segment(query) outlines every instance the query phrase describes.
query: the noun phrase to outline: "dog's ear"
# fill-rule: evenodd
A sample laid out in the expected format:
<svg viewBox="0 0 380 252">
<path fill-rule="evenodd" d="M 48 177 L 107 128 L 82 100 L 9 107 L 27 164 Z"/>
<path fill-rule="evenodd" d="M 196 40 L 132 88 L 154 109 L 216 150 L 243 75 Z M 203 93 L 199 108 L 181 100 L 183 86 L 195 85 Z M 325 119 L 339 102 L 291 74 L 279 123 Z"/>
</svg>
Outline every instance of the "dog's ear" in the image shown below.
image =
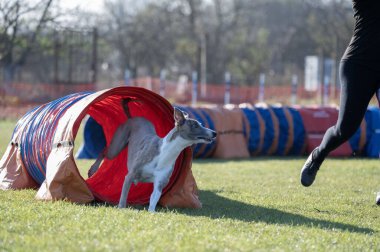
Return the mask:
<svg viewBox="0 0 380 252">
<path fill-rule="evenodd" d="M 186 115 L 181 110 L 176 107 L 174 107 L 174 118 L 176 126 L 180 126 L 183 125 L 186 119 Z"/>
</svg>

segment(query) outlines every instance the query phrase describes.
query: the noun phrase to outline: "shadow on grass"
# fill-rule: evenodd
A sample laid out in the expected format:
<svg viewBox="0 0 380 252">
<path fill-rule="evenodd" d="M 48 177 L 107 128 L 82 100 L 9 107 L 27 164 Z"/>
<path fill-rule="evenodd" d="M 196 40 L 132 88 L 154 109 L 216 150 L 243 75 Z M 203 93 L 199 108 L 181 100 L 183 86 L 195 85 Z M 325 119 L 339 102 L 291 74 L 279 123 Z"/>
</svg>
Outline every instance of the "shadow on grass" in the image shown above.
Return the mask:
<svg viewBox="0 0 380 252">
<path fill-rule="evenodd" d="M 185 214 L 193 216 L 206 216 L 214 219 L 221 218 L 228 218 L 248 222 L 263 222 L 269 224 L 279 224 L 293 226 L 300 226 L 315 227 L 323 229 L 337 229 L 350 232 L 370 234 L 375 232 L 373 229 L 360 227 L 348 224 L 311 218 L 275 209 L 260 206 L 252 205 L 226 198 L 218 195 L 213 191 L 199 191 L 203 204 L 203 208 L 195 210 L 180 210 Z"/>
<path fill-rule="evenodd" d="M 205 164 L 226 163 L 231 162 L 235 162 L 237 163 L 248 162 L 271 161 L 287 161 L 292 160 L 292 161 L 296 160 L 300 161 L 304 161 L 307 156 L 258 156 L 253 159 L 251 157 L 247 158 L 227 159 L 205 158 L 207 159 L 194 159 L 192 163 Z"/>
</svg>

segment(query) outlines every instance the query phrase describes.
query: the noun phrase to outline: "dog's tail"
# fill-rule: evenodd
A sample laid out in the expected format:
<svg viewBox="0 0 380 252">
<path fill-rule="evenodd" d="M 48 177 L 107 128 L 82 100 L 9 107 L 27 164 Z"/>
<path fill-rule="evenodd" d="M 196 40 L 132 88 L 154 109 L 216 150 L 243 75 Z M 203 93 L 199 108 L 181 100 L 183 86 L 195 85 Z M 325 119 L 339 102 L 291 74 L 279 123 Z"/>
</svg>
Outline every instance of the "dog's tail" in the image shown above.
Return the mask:
<svg viewBox="0 0 380 252">
<path fill-rule="evenodd" d="M 135 100 L 135 99 L 129 97 L 127 98 L 123 98 L 121 104 L 122 102 L 122 106 L 126 115 L 128 119 L 132 117 L 129 110 L 128 103 Z"/>
</svg>

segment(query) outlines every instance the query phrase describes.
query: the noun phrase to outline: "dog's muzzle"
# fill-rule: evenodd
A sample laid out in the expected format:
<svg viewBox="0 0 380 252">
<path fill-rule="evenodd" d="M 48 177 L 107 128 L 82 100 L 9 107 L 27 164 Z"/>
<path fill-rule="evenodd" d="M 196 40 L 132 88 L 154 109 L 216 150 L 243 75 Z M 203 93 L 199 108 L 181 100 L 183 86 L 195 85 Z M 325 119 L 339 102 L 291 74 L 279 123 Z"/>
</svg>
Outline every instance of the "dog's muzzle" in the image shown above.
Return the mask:
<svg viewBox="0 0 380 252">
<path fill-rule="evenodd" d="M 205 141 L 206 143 L 210 143 L 214 141 L 216 139 L 217 133 L 214 131 L 210 132 L 213 134 L 209 137 L 207 137 L 201 136 L 197 138 L 197 139 Z"/>
</svg>

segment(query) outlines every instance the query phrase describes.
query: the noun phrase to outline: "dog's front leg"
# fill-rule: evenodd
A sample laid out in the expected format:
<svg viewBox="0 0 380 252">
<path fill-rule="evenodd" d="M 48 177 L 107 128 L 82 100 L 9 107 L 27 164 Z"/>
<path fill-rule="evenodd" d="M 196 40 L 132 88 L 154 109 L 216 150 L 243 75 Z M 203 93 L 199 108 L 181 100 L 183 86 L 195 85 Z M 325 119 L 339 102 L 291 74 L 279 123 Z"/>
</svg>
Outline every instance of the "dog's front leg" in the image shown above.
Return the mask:
<svg viewBox="0 0 380 252">
<path fill-rule="evenodd" d="M 165 178 L 159 178 L 154 180 L 154 188 L 150 198 L 150 202 L 148 210 L 150 212 L 155 212 L 155 209 L 158 202 L 161 196 L 163 188 L 165 187 L 168 182 L 169 181 Z"/>
<path fill-rule="evenodd" d="M 162 190 L 155 189 L 157 188 L 155 186 L 154 189 L 152 193 L 150 198 L 150 202 L 148 211 L 151 212 L 155 212 L 155 209 L 158 202 L 161 196 L 162 192 Z"/>
<path fill-rule="evenodd" d="M 123 184 L 122 191 L 119 202 L 118 207 L 121 208 L 125 208 L 127 204 L 127 197 L 132 183 L 134 178 L 134 174 L 132 173 L 128 173 L 126 176 Z"/>
</svg>

